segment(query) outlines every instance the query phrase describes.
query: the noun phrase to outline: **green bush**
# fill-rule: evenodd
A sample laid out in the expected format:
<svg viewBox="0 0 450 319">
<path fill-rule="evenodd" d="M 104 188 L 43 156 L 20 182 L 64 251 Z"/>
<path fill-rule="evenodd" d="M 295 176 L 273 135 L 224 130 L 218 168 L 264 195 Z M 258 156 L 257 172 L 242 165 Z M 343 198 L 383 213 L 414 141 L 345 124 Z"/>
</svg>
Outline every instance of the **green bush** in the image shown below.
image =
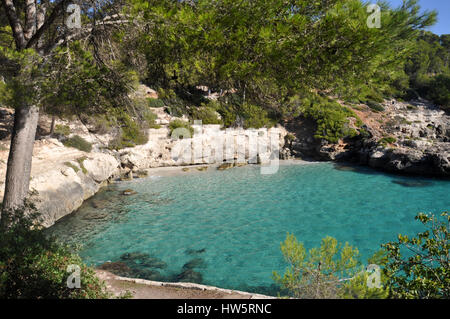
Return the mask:
<svg viewBox="0 0 450 319">
<path fill-rule="evenodd" d="M 70 298 L 83 299 L 87 298 L 101 299 L 113 296 L 108 293 L 104 284 L 97 278 L 93 269 L 85 265 L 79 256 L 74 253 L 70 247 L 58 243 L 55 238 L 47 237 L 39 223 L 39 214 L 27 207 L 27 209 L 19 209 L 9 214 L 9 227 L 0 231 L 0 299 L 65 299 Z M 80 269 L 81 288 L 68 288 L 66 283 L 71 272 L 67 272 L 69 265 L 78 265 Z"/>
<path fill-rule="evenodd" d="M 69 136 L 70 134 L 70 129 L 69 125 L 64 125 L 59 124 L 55 125 L 55 134 L 58 134 L 64 136 Z"/>
<path fill-rule="evenodd" d="M 57 134 L 64 136 L 69 136 L 71 132 L 70 127 L 67 125 L 58 125 L 60 124 L 56 125 L 55 124 L 54 133 Z"/>
<path fill-rule="evenodd" d="M 296 238 L 292 235 L 288 234 L 285 242 L 281 244 L 281 250 L 284 257 L 288 264 L 285 274 L 282 276 L 275 272 L 273 273 L 273 277 L 276 282 L 281 285 L 282 289 L 288 292 L 289 296 L 296 298 L 317 299 L 358 298 L 385 298 L 387 295 L 385 288 L 369 288 L 366 283 L 368 275 L 365 271 L 358 259 L 359 251 L 348 244 L 342 245 L 335 238 L 329 237 L 322 239 L 320 247 L 314 248 L 307 251 L 302 243 L 298 242 Z"/>
<path fill-rule="evenodd" d="M 369 107 L 371 109 L 376 112 L 383 112 L 385 110 L 381 104 L 372 100 L 370 100 L 366 101 L 366 103 Z"/>
<path fill-rule="evenodd" d="M 387 252 L 388 261 L 385 267 L 385 272 L 387 276 L 390 289 L 391 298 L 414 299 L 450 299 L 450 259 L 449 255 L 450 247 L 450 213 L 444 212 L 439 216 L 422 214 L 418 214 L 415 219 L 421 222 L 427 229 L 413 237 L 398 235 L 398 242 L 391 242 L 383 245 Z"/>
<path fill-rule="evenodd" d="M 172 135 L 173 131 L 179 128 L 184 128 L 188 130 L 189 130 L 191 138 L 193 136 L 194 132 L 194 130 L 189 123 L 178 119 L 175 120 L 171 121 L 169 124 L 170 135 Z"/>
<path fill-rule="evenodd" d="M 161 128 L 162 127 L 158 124 L 156 124 L 157 117 L 158 116 L 149 110 L 147 110 L 143 115 L 144 118 L 148 128 L 157 129 Z"/>
<path fill-rule="evenodd" d="M 426 97 L 434 103 L 440 106 L 444 111 L 450 111 L 450 75 L 446 75 L 442 74 L 435 77 L 431 80 Z"/>
<path fill-rule="evenodd" d="M 118 125 L 120 125 L 120 129 L 119 132 L 113 140 L 109 143 L 108 148 L 118 150 L 129 147 L 133 147 L 137 145 L 142 145 L 148 143 L 148 137 L 143 127 L 141 122 L 132 119 L 125 111 L 121 110 L 117 110 L 115 116 Z"/>
<path fill-rule="evenodd" d="M 378 141 L 378 145 L 385 147 L 390 144 L 392 144 L 396 142 L 397 141 L 396 138 L 392 137 L 384 137 Z"/>
<path fill-rule="evenodd" d="M 267 111 L 261 107 L 253 104 L 245 103 L 240 106 L 240 114 L 244 120 L 244 128 L 249 129 L 247 128 L 251 128 L 258 129 L 263 127 L 270 128 L 276 124 L 276 120 L 272 119 Z"/>
<path fill-rule="evenodd" d="M 64 166 L 65 165 L 68 167 L 72 168 L 75 172 L 76 174 L 79 170 L 79 168 L 75 165 L 70 162 L 64 162 Z"/>
<path fill-rule="evenodd" d="M 164 102 L 160 99 L 158 99 L 148 98 L 148 106 L 152 108 L 158 108 L 163 107 L 165 106 Z"/>
<path fill-rule="evenodd" d="M 74 136 L 66 139 L 62 142 L 64 146 L 68 147 L 72 147 L 80 150 L 86 152 L 91 152 L 92 148 L 92 144 L 87 141 L 83 138 L 77 135 Z"/>
<path fill-rule="evenodd" d="M 201 107 L 195 108 L 191 111 L 191 116 L 193 120 L 201 120 L 203 125 L 214 124 L 222 124 L 221 118 L 220 120 L 217 115 L 216 109 L 208 104 L 209 105 L 202 104 Z"/>
<path fill-rule="evenodd" d="M 83 173 L 83 174 L 87 174 L 88 172 L 84 165 L 84 161 L 88 158 L 84 156 L 79 158 L 76 161 L 78 162 Z"/>
<path fill-rule="evenodd" d="M 341 138 L 357 136 L 356 130 L 348 127 L 349 122 L 347 118 L 352 117 L 357 118 L 357 123 L 361 124 L 362 123 L 358 117 L 353 111 L 346 107 L 342 106 L 337 102 L 322 98 L 315 97 L 312 100 L 304 99 L 303 114 L 306 118 L 310 118 L 316 121 L 317 127 L 315 138 L 321 138 L 333 143 L 337 143 Z"/>
</svg>

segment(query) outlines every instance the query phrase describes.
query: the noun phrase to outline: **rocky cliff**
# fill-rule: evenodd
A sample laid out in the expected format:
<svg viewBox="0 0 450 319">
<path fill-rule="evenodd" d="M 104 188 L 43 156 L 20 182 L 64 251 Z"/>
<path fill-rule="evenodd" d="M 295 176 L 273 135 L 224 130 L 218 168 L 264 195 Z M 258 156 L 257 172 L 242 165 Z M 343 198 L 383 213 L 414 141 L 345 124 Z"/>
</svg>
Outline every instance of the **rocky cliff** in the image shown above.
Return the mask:
<svg viewBox="0 0 450 319">
<path fill-rule="evenodd" d="M 354 162 L 390 172 L 445 177 L 450 176 L 450 116 L 438 108 L 424 101 L 416 101 L 409 103 L 400 102 L 395 100 L 390 100 L 383 103 L 384 112 L 375 112 L 365 105 L 356 105 L 353 109 L 364 124 L 359 130 L 359 135 L 353 138 L 345 139 L 334 145 L 324 140 L 314 140 L 315 124 L 305 119 L 298 119 L 293 123 L 288 124 L 288 129 L 296 135 L 295 140 L 291 142 L 290 147 L 293 154 L 301 157 L 325 160 Z"/>
<path fill-rule="evenodd" d="M 154 109 L 162 128 L 148 130 L 148 142 L 144 145 L 113 151 L 105 147 L 113 137 L 106 134 L 101 136 L 92 134 L 79 122 L 56 121 L 60 124 L 68 125 L 72 135 L 77 134 L 93 144 L 92 152 L 85 152 L 65 146 L 55 138 L 44 137 L 37 140 L 34 147 L 30 189 L 36 195 L 32 198 L 44 218 L 44 226 L 51 226 L 59 219 L 79 208 L 84 201 L 93 195 L 109 182 L 120 178 L 127 179 L 145 173 L 146 169 L 158 167 L 215 164 L 226 162 L 247 163 L 265 163 L 271 159 L 272 149 L 279 150 L 283 148 L 286 131 L 281 127 L 270 129 L 249 130 L 237 129 L 222 130 L 219 125 L 194 125 L 194 134 L 192 138 L 172 139 L 167 124 L 174 119 L 161 109 Z M 8 153 L 9 141 L 5 140 L 1 142 L 0 155 L 0 183 L 4 183 Z M 4 191 L 3 186 L 0 192 L 1 197 Z"/>
</svg>

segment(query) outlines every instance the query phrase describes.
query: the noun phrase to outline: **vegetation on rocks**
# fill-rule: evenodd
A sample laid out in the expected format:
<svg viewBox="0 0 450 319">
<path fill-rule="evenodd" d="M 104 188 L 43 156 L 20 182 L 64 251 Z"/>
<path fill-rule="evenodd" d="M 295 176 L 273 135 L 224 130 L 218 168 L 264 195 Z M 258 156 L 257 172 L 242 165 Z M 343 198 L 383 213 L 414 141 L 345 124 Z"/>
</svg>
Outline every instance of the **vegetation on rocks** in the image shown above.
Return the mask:
<svg viewBox="0 0 450 319">
<path fill-rule="evenodd" d="M 74 136 L 65 139 L 62 143 L 67 147 L 72 147 L 80 150 L 86 152 L 91 152 L 92 148 L 92 143 L 90 143 L 83 138 L 78 135 L 74 135 Z"/>
<path fill-rule="evenodd" d="M 44 232 L 39 223 L 39 215 L 30 205 L 25 209 L 16 210 L 11 216 L 9 227 L 0 233 L 0 298 L 25 299 L 101 299 L 111 297 L 103 283 L 96 276 L 93 269 L 86 266 L 72 248 L 58 243 L 55 238 L 49 238 Z M 80 270 L 80 288 L 69 288 L 67 283 L 73 281 L 68 277 L 76 270 L 69 265 L 77 265 Z M 73 283 L 77 284 L 74 278 Z"/>
<path fill-rule="evenodd" d="M 177 120 L 174 120 L 169 123 L 170 135 L 172 136 L 175 130 L 179 129 L 183 129 L 187 131 L 185 132 L 180 131 L 177 133 L 180 133 L 183 138 L 185 137 L 187 138 L 188 136 L 184 136 L 184 135 L 189 134 L 189 136 L 190 137 L 192 137 L 194 133 L 194 130 L 189 123 L 182 120 L 181 120 L 175 119 Z"/>
</svg>

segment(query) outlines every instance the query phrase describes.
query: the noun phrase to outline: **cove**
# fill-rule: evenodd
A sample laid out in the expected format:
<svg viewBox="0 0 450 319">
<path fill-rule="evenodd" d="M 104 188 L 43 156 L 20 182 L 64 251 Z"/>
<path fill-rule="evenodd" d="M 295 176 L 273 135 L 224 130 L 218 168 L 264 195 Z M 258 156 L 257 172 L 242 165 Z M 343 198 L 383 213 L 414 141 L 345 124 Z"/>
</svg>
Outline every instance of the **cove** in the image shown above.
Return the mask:
<svg viewBox="0 0 450 319">
<path fill-rule="evenodd" d="M 314 163 L 305 165 L 281 165 L 277 175 L 260 175 L 260 166 L 246 166 L 224 171 L 212 169 L 197 174 L 162 177 L 153 176 L 112 185 L 85 202 L 77 212 L 63 218 L 47 231 L 65 242 L 82 244 L 80 254 L 86 263 L 96 267 L 110 261 L 121 274 L 162 281 L 195 281 L 219 287 L 268 294 L 276 294 L 271 271 L 283 272 L 286 266 L 280 250 L 280 244 L 290 232 L 309 249 L 318 245 L 323 237 L 332 236 L 343 242 L 347 241 L 359 249 L 364 263 L 383 243 L 396 240 L 398 233 L 413 235 L 422 230 L 422 225 L 413 219 L 418 212 L 439 213 L 450 209 L 450 181 L 434 179 L 391 175 L 364 168 L 338 167 L 331 163 Z M 138 193 L 131 196 L 121 195 L 125 189 L 132 189 Z"/>
</svg>

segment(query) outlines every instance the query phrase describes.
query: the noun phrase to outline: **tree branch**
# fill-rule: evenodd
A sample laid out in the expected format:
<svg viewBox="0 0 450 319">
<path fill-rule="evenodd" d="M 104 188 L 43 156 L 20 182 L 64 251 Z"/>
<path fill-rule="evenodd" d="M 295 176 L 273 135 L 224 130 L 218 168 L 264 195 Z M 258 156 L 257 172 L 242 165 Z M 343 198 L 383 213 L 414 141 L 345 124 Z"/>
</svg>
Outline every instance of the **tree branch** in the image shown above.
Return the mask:
<svg viewBox="0 0 450 319">
<path fill-rule="evenodd" d="M 36 30 L 36 0 L 26 0 L 25 22 L 25 26 L 24 35 L 26 41 L 30 39 L 35 32 Z"/>
<path fill-rule="evenodd" d="M 26 46 L 26 48 L 30 48 L 37 44 L 38 41 L 45 31 L 50 27 L 63 11 L 65 7 L 65 5 L 70 1 L 68 0 L 61 0 L 60 2 L 56 4 L 51 13 L 49 17 L 45 21 L 42 25 L 35 33 L 28 42 Z M 5 1 L 9 1 L 7 0 L 2 0 Z"/>
<path fill-rule="evenodd" d="M 16 8 L 14 4 L 13 0 L 2 0 L 2 3 L 10 25 L 12 29 L 14 39 L 18 50 L 24 49 L 26 45 L 26 41 L 25 39 L 22 25 L 17 15 Z"/>
</svg>

